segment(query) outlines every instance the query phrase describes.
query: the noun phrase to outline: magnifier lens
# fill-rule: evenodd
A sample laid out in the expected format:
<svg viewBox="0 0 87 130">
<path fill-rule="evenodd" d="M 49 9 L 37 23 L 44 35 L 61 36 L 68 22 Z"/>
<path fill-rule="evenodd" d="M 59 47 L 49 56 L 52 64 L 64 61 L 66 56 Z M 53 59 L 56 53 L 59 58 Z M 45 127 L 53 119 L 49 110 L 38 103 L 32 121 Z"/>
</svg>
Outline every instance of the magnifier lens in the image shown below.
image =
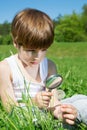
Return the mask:
<svg viewBox="0 0 87 130">
<path fill-rule="evenodd" d="M 47 79 L 46 83 L 46 87 L 49 89 L 53 89 L 58 87 L 58 85 L 59 87 L 62 82 L 62 77 L 59 75 L 52 75 Z"/>
</svg>

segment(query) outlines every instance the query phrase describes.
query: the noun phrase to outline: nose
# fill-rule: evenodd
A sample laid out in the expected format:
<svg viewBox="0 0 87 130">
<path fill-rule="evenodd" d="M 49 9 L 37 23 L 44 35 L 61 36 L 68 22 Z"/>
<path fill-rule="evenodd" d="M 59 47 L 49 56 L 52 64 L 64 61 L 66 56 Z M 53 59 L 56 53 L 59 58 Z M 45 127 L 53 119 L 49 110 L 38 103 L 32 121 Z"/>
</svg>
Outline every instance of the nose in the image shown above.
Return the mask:
<svg viewBox="0 0 87 130">
<path fill-rule="evenodd" d="M 33 52 L 32 53 L 33 57 L 35 58 L 39 58 L 40 52 L 41 51 L 35 51 Z"/>
</svg>

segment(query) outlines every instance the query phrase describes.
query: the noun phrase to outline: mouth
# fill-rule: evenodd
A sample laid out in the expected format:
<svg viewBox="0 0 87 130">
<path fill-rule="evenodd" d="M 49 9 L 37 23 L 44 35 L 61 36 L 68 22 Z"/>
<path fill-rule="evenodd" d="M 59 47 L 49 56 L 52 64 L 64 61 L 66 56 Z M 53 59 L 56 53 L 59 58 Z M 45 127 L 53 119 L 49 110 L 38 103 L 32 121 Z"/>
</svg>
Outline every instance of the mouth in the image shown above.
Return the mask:
<svg viewBox="0 0 87 130">
<path fill-rule="evenodd" d="M 38 61 L 31 61 L 30 63 L 35 65 L 38 64 Z"/>
</svg>

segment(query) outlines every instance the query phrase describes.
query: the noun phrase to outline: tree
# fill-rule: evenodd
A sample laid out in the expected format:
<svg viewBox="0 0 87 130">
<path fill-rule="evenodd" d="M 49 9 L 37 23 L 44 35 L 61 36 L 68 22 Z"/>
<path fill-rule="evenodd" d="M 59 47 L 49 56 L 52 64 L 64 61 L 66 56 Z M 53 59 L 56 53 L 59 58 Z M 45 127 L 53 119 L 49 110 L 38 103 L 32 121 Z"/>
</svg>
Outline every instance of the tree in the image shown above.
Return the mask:
<svg viewBox="0 0 87 130">
<path fill-rule="evenodd" d="M 0 24 L 0 35 L 4 35 L 3 36 L 10 34 L 11 28 L 11 24 L 6 21 L 2 24 Z"/>
<path fill-rule="evenodd" d="M 84 29 L 87 35 L 87 4 L 85 4 L 82 9 L 83 9 L 82 16 L 82 20 Z"/>
<path fill-rule="evenodd" d="M 56 26 L 55 31 L 55 40 L 59 42 L 61 41 L 64 42 L 73 42 L 82 41 L 86 41 L 87 39 L 84 34 L 83 24 L 81 20 L 81 16 L 77 14 L 73 11 L 72 15 L 64 15 L 64 17 L 61 17 L 60 20 L 59 24 Z"/>
<path fill-rule="evenodd" d="M 12 44 L 12 40 L 11 35 L 7 34 L 9 35 L 4 36 L 3 39 L 2 44 L 4 45 L 8 45 Z"/>
</svg>

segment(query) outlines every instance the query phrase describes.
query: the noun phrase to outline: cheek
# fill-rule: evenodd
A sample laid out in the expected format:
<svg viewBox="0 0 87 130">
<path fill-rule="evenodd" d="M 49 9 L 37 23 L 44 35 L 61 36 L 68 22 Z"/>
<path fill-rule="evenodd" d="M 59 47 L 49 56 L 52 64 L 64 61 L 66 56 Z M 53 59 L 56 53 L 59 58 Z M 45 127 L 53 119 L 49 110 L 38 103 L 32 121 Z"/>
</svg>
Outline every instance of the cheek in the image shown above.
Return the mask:
<svg viewBox="0 0 87 130">
<path fill-rule="evenodd" d="M 26 53 L 23 52 L 20 54 L 21 58 L 22 59 L 26 61 L 29 61 L 30 58 L 31 60 L 31 56 L 26 54 Z"/>
<path fill-rule="evenodd" d="M 42 53 L 40 56 L 41 61 L 46 55 L 46 53 Z"/>
<path fill-rule="evenodd" d="M 46 50 L 42 55 L 42 57 L 45 57 L 46 55 Z"/>
<path fill-rule="evenodd" d="M 27 55 L 26 54 L 24 58 L 26 61 L 30 61 L 32 58 L 32 56 Z"/>
</svg>

